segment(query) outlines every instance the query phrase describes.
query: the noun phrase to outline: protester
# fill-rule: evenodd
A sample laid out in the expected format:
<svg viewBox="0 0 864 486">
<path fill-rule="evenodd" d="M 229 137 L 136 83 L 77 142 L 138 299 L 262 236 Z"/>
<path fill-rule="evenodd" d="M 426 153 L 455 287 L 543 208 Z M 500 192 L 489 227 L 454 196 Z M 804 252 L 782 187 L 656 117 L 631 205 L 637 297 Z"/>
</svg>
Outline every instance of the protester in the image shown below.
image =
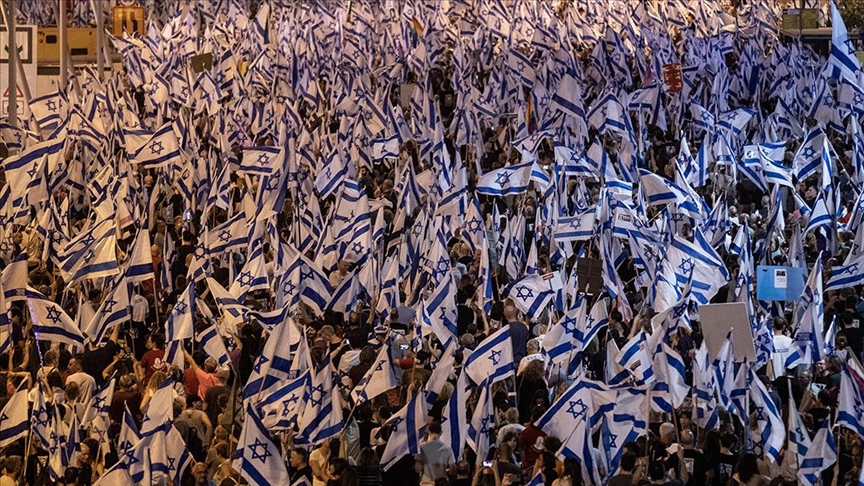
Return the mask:
<svg viewBox="0 0 864 486">
<path fill-rule="evenodd" d="M 122 67 L 102 72 L 76 64 L 60 72 L 48 93 L 30 82 L 0 132 L 0 456 L 6 458 L 0 483 L 200 484 L 421 485 L 467 484 L 734 484 L 854 482 L 860 477 L 864 403 L 861 320 L 864 309 L 864 95 L 852 7 L 821 2 L 818 20 L 833 29 L 830 45 L 812 45 L 803 32 L 780 30 L 787 17 L 775 2 L 611 2 L 453 0 L 446 2 L 313 2 L 196 0 L 189 2 L 142 2 L 146 22 L 136 15 L 97 49 Z M 43 2 L 16 2 L 17 22 L 45 27 L 104 25 L 111 2 L 70 2 L 65 13 Z"/>
</svg>

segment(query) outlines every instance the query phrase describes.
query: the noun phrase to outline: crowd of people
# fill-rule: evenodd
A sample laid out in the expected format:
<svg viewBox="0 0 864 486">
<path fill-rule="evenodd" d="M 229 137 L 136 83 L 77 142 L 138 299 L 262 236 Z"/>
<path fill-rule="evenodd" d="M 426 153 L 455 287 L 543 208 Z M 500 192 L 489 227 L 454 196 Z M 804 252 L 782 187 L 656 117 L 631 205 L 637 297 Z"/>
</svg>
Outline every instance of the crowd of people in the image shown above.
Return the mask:
<svg viewBox="0 0 864 486">
<path fill-rule="evenodd" d="M 663 2 L 477 0 L 317 2 L 195 0 L 147 3 L 148 34 L 111 37 L 122 66 L 109 74 L 80 68 L 55 92 L 29 100 L 29 118 L 0 128 L 6 149 L 0 189 L 0 463 L 0 486 L 64 484 L 503 486 L 861 484 L 864 431 L 864 329 L 864 158 L 862 70 L 836 6 L 825 11 L 835 31 L 827 58 L 809 46 L 778 36 L 779 8 L 773 1 Z M 782 290 L 801 274 L 800 293 L 775 300 L 757 296 L 758 267 L 785 266 Z M 716 303 L 739 303 L 747 318 L 718 333 L 703 327 L 699 308 Z M 21 21 L 54 14 L 31 5 L 18 12 Z M 86 24 L 94 14 L 76 3 L 73 15 Z"/>
</svg>

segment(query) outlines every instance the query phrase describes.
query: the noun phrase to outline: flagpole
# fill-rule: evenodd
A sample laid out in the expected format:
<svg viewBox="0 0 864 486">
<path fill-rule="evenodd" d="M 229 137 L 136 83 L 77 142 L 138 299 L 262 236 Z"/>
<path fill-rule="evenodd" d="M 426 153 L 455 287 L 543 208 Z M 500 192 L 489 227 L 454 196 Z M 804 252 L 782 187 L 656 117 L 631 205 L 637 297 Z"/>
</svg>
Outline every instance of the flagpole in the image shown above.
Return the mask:
<svg viewBox="0 0 864 486">
<path fill-rule="evenodd" d="M 67 0 L 59 0 L 59 10 L 57 15 L 57 19 L 59 43 L 59 49 L 60 75 L 59 79 L 61 91 L 66 91 L 68 84 L 68 61 L 66 54 L 68 44 L 66 25 Z M 14 2 L 14 0 L 10 0 L 10 2 Z"/>
<path fill-rule="evenodd" d="M 9 55 L 8 62 L 8 83 L 7 87 L 8 97 L 8 108 L 7 119 L 8 123 L 14 127 L 18 128 L 17 105 L 17 68 L 20 64 L 17 50 L 16 27 L 16 19 L 14 14 L 10 15 L 9 12 L 16 12 L 15 0 L 8 0 L 9 4 L 8 8 L 4 12 L 7 29 L 7 43 Z"/>
<path fill-rule="evenodd" d="M 96 55 L 98 76 L 99 82 L 103 81 L 104 73 L 104 67 L 105 59 L 103 55 L 104 45 L 104 17 L 101 2 L 94 2 L 90 4 L 94 10 L 94 15 L 96 18 Z"/>
</svg>

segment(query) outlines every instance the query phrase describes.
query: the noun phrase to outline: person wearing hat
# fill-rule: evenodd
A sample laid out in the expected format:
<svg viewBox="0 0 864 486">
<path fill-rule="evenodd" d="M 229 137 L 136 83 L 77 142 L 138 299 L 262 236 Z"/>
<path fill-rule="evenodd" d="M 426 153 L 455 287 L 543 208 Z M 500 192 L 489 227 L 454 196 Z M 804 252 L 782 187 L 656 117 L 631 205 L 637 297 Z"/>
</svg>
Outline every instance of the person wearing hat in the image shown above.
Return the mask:
<svg viewBox="0 0 864 486">
<path fill-rule="evenodd" d="M 386 343 L 387 327 L 380 323 L 374 325 L 372 337 L 368 340 L 368 344 L 373 347 L 376 351 L 381 349 L 380 348 Z"/>
</svg>

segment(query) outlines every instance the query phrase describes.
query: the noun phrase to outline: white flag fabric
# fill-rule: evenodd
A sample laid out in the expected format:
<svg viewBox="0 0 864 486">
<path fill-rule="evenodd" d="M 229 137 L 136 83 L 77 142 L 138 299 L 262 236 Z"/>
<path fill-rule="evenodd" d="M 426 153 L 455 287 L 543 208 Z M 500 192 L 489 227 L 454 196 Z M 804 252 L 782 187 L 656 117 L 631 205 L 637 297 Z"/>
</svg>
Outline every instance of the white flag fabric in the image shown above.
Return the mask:
<svg viewBox="0 0 864 486">
<path fill-rule="evenodd" d="M 28 390 L 25 388 L 16 392 L 8 401 L 0 413 L 0 447 L 5 447 L 20 438 L 27 436 L 30 427 L 28 395 Z"/>
</svg>

